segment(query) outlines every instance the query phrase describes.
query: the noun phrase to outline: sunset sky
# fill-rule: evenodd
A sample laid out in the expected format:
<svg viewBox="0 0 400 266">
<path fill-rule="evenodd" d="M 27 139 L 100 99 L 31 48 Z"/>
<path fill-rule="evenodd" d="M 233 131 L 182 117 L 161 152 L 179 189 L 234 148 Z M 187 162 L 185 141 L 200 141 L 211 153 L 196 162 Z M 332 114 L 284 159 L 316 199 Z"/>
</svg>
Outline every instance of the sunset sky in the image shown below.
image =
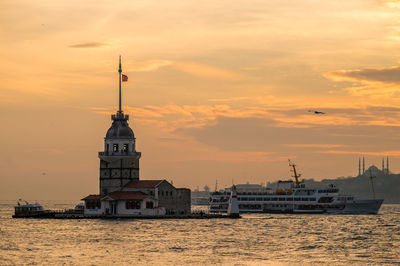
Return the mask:
<svg viewBox="0 0 400 266">
<path fill-rule="evenodd" d="M 304 178 L 322 179 L 358 174 L 358 158 L 364 154 L 367 166 L 374 164 L 380 168 L 382 156 L 390 156 L 390 171 L 400 173 L 400 2 L 379 0 L 323 1 L 319 0 L 173 1 L 43 1 L 3 0 L 0 4 L 0 113 L 1 132 L 0 147 L 0 199 L 79 199 L 88 194 L 98 192 L 99 160 L 96 154 L 102 150 L 105 133 L 111 124 L 110 115 L 116 111 L 118 103 L 118 56 L 122 55 L 122 67 L 129 80 L 123 87 L 123 110 L 131 116 L 130 124 L 135 133 L 138 151 L 142 152 L 140 179 L 171 179 L 175 186 L 194 188 L 209 185 L 213 190 L 217 179 L 220 187 L 242 182 L 261 183 L 290 177 L 287 159 L 295 160 Z M 314 115 L 307 110 L 322 110 L 326 115 Z"/>
</svg>

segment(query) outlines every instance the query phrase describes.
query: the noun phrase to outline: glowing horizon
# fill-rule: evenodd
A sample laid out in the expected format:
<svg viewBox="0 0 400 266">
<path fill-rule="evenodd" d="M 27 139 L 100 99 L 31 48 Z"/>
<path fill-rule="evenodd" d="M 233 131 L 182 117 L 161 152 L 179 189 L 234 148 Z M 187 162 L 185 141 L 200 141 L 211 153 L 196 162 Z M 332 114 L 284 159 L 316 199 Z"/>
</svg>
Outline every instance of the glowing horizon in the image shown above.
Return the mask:
<svg viewBox="0 0 400 266">
<path fill-rule="evenodd" d="M 137 138 L 137 150 L 142 152 L 140 175 L 142 179 L 166 179 L 181 187 L 214 186 L 216 178 L 222 186 L 243 182 L 260 183 L 290 176 L 287 159 L 294 159 L 305 178 L 321 179 L 357 175 L 359 156 L 366 155 L 367 165 L 380 165 L 382 156 L 390 156 L 392 172 L 400 172 L 400 147 L 397 136 L 400 123 L 400 67 L 398 63 L 398 22 L 399 2 L 390 0 L 353 0 L 341 3 L 306 0 L 294 3 L 290 1 L 221 1 L 205 1 L 200 5 L 194 1 L 145 1 L 95 2 L 43 1 L 39 3 L 22 0 L 1 2 L 1 44 L 0 99 L 2 132 L 1 144 L 3 151 L 0 156 L 2 198 L 11 199 L 21 197 L 76 198 L 98 190 L 98 163 L 97 152 L 103 150 L 103 138 L 110 124 L 109 116 L 118 109 L 118 55 L 122 55 L 123 72 L 129 76 L 129 81 L 123 85 L 123 111 L 131 115 L 130 124 Z M 326 115 L 315 115 L 307 110 L 322 110 Z"/>
</svg>

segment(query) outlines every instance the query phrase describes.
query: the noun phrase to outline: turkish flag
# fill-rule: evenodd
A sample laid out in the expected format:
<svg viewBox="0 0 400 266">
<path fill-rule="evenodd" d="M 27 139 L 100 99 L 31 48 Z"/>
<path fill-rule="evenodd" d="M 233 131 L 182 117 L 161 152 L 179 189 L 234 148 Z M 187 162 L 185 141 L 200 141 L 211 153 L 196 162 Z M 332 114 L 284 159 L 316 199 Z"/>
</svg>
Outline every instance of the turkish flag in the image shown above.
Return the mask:
<svg viewBox="0 0 400 266">
<path fill-rule="evenodd" d="M 127 76 L 123 74 L 122 75 L 122 82 L 127 82 L 128 80 L 128 76 Z"/>
</svg>

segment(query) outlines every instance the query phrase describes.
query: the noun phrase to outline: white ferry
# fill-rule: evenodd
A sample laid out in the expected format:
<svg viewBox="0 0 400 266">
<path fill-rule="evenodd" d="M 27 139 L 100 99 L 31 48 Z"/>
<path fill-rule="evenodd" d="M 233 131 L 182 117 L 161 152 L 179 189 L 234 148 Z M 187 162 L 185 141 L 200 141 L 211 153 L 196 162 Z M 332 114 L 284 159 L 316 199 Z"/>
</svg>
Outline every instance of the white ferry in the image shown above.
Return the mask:
<svg viewBox="0 0 400 266">
<path fill-rule="evenodd" d="M 273 190 L 267 188 L 261 189 L 250 189 L 246 190 L 240 189 L 240 185 L 237 185 L 237 196 L 240 213 L 323 213 L 346 214 L 377 214 L 384 199 L 358 200 L 353 196 L 339 194 L 339 189 L 332 185 L 326 188 L 307 188 L 303 182 L 299 180 L 300 175 L 296 171 L 296 166 L 289 161 L 289 164 L 292 170 L 295 181 L 278 181 L 277 188 Z M 230 189 L 225 189 L 225 191 L 215 192 L 211 193 L 209 205 L 209 211 L 212 213 L 220 213 L 227 212 L 230 193 Z"/>
</svg>

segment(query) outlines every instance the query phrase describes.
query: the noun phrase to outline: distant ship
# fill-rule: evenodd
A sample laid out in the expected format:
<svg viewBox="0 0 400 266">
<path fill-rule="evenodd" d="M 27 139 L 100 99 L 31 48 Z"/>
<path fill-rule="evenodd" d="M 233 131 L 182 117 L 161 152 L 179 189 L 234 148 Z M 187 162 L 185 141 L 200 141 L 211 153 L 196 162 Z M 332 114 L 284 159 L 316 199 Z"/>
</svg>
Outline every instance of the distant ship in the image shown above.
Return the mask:
<svg viewBox="0 0 400 266">
<path fill-rule="evenodd" d="M 238 188 L 237 195 L 240 213 L 311 213 L 350 214 L 377 214 L 384 199 L 377 199 L 359 200 L 350 195 L 343 195 L 339 194 L 339 189 L 332 185 L 326 188 L 307 188 L 303 182 L 299 180 L 300 175 L 296 172 L 296 165 L 289 162 L 295 181 L 278 181 L 277 188 L 273 190 L 266 188 L 263 190 L 248 186 L 249 189 L 243 189 L 247 186 L 243 184 L 240 190 L 241 185 L 235 186 Z M 227 212 L 230 193 L 230 189 L 224 189 L 226 191 L 212 192 L 209 203 L 209 211 L 212 213 L 220 213 Z"/>
</svg>

